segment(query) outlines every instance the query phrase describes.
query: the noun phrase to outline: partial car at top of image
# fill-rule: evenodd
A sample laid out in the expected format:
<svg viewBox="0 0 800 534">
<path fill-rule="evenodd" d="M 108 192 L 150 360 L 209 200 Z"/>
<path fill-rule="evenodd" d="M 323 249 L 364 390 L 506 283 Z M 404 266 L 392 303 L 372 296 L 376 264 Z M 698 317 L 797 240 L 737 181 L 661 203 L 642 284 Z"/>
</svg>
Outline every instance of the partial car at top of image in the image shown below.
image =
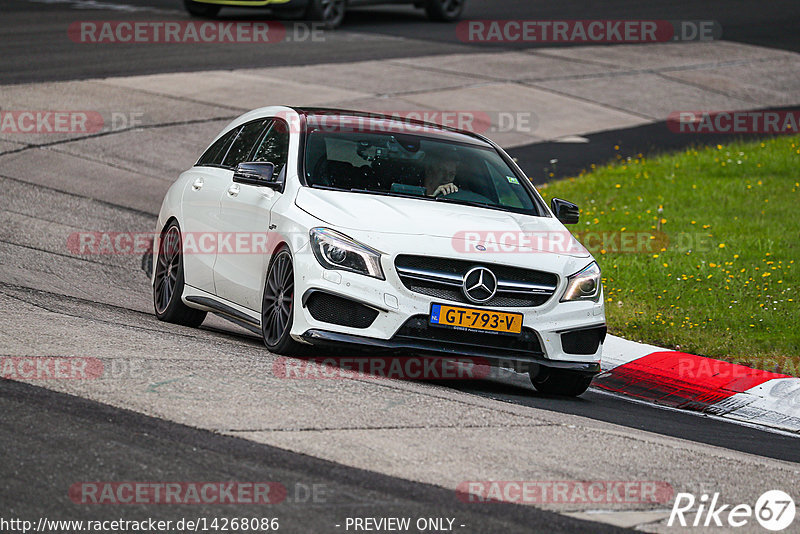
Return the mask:
<svg viewBox="0 0 800 534">
<path fill-rule="evenodd" d="M 294 17 L 300 16 L 309 20 L 322 22 L 326 28 L 332 29 L 341 25 L 344 19 L 346 11 L 349 7 L 367 6 L 385 4 L 412 4 L 416 7 L 424 9 L 427 16 L 431 21 L 446 22 L 452 22 L 459 19 L 467 0 L 184 0 L 184 6 L 190 14 L 197 17 L 212 18 L 217 16 L 223 7 L 266 7 L 272 9 L 276 14 Z"/>
<path fill-rule="evenodd" d="M 582 394 L 600 369 L 602 344 L 606 334 L 600 269 L 589 252 L 572 237 L 563 224 L 578 223 L 579 212 L 576 205 L 554 198 L 549 208 L 518 165 L 497 144 L 478 134 L 383 115 L 327 109 L 301 109 L 278 106 L 255 109 L 234 120 L 217 136 L 192 168 L 182 173 L 166 194 L 158 218 L 152 283 L 156 316 L 163 321 L 198 327 L 210 311 L 261 335 L 270 352 L 291 355 L 327 347 L 350 347 L 381 353 L 481 357 L 491 365 L 513 367 L 529 373 L 534 386 L 541 392 L 573 396 Z M 550 236 L 558 248 L 522 242 L 500 249 L 487 240 L 487 233 Z M 259 251 L 237 249 L 238 237 L 265 236 Z M 212 236 L 228 236 L 228 245 L 211 246 Z"/>
</svg>

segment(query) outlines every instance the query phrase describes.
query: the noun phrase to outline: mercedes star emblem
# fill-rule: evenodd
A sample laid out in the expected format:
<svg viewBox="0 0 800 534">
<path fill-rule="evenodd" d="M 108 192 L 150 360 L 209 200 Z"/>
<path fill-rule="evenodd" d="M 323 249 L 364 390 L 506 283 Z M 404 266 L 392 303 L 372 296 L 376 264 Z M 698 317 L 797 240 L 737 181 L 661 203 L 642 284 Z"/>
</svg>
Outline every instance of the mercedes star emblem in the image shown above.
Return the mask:
<svg viewBox="0 0 800 534">
<path fill-rule="evenodd" d="M 481 303 L 486 302 L 495 296 L 497 288 L 497 280 L 495 275 L 488 269 L 484 267 L 474 267 L 468 271 L 463 280 L 462 285 L 462 290 L 465 296 L 471 301 L 477 303 Z"/>
</svg>

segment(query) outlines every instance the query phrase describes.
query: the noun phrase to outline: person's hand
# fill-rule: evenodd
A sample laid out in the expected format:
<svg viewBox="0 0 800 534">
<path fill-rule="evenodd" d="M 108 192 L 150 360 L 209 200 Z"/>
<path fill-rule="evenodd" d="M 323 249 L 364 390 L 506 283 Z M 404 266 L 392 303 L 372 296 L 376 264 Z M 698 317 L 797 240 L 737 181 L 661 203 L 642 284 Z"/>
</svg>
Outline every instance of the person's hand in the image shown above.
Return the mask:
<svg viewBox="0 0 800 534">
<path fill-rule="evenodd" d="M 446 195 L 454 193 L 458 191 L 458 187 L 452 183 L 447 183 L 437 187 L 432 196 Z"/>
</svg>

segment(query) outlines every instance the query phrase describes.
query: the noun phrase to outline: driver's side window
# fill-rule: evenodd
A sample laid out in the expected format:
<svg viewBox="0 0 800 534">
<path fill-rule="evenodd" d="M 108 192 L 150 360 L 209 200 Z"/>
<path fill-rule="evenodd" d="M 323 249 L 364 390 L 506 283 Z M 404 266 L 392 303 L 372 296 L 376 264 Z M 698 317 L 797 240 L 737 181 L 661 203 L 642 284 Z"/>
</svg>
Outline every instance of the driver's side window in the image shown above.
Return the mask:
<svg viewBox="0 0 800 534">
<path fill-rule="evenodd" d="M 255 144 L 262 134 L 267 128 L 270 121 L 267 119 L 261 119 L 247 123 L 241 127 L 239 134 L 230 147 L 222 163 L 223 166 L 230 169 L 235 169 L 239 163 L 247 162 Z"/>
<path fill-rule="evenodd" d="M 223 160 L 227 154 L 231 145 L 236 138 L 241 128 L 242 127 L 237 127 L 222 136 L 215 142 L 207 150 L 199 159 L 196 164 L 196 166 L 221 166 Z"/>
<path fill-rule="evenodd" d="M 261 139 L 254 151 L 250 159 L 253 162 L 269 162 L 273 163 L 275 167 L 274 174 L 280 182 L 285 178 L 286 165 L 288 157 L 289 135 L 288 125 L 280 119 L 275 119 Z"/>
</svg>

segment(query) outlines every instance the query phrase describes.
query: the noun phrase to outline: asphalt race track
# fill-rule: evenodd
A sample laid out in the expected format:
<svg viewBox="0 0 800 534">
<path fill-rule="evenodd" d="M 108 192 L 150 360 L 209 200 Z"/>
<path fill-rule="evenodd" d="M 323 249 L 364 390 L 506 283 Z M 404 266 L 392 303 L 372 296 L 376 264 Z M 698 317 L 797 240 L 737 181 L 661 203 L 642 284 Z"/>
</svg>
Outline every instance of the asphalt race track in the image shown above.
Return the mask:
<svg viewBox="0 0 800 534">
<path fill-rule="evenodd" d="M 74 483 L 74 473 L 79 470 L 86 480 L 103 480 L 111 467 L 120 477 L 157 480 L 280 480 L 288 490 L 285 502 L 254 512 L 252 505 L 205 505 L 190 511 L 181 506 L 135 507 L 125 514 L 126 519 L 179 519 L 188 515 L 199 517 L 253 517 L 278 516 L 288 531 L 326 532 L 352 515 L 380 516 L 457 517 L 463 529 L 478 527 L 483 531 L 521 532 L 546 529 L 551 532 L 612 532 L 616 529 L 530 508 L 503 504 L 484 508 L 454 500 L 452 491 L 347 467 L 268 446 L 195 429 L 19 383 L 4 383 L 0 391 L 0 406 L 5 414 L 15 414 L 11 420 L 4 419 L 0 441 L 5 452 L 4 463 L 15 471 L 4 473 L 5 486 L 0 494 L 4 516 L 42 516 L 66 520 L 86 518 L 105 520 L 119 518 L 119 506 L 75 505 L 63 489 Z M 25 452 L 21 459 L 14 451 Z"/>
<path fill-rule="evenodd" d="M 538 395 L 522 376 L 509 373 L 491 381 L 414 383 L 383 380 L 282 380 L 273 376 L 274 357 L 257 337 L 211 315 L 199 330 L 158 322 L 152 312 L 151 291 L 137 255 L 74 256 L 64 248 L 69 236 L 80 231 L 152 232 L 162 195 L 187 159 L 222 126 L 227 115 L 197 106 L 204 116 L 187 116 L 147 128 L 37 147 L 0 144 L 0 355 L 84 357 L 100 359 L 108 373 L 98 380 L 37 381 L 35 385 L 0 379 L 0 513 L 1 517 L 77 519 L 216 517 L 279 517 L 286 532 L 344 532 L 340 525 L 350 516 L 452 517 L 459 532 L 608 532 L 666 518 L 670 504 L 657 507 L 471 505 L 459 501 L 453 488 L 465 480 L 666 480 L 676 491 L 722 491 L 730 502 L 749 502 L 767 489 L 797 487 L 800 477 L 798 437 L 642 404 L 594 390 L 575 400 Z M 322 46 L 312 43 L 283 43 L 257 49 L 248 45 L 165 47 L 161 45 L 94 47 L 69 42 L 65 28 L 74 20 L 187 18 L 178 3 L 154 0 L 103 1 L 75 10 L 76 1 L 3 0 L 0 33 L 0 84 L 15 84 L 154 73 L 351 61 L 487 50 L 457 42 L 450 26 L 427 23 L 419 12 L 407 7 L 360 9 Z M 726 39 L 797 51 L 800 13 L 796 2 L 625 2 L 584 7 L 582 2 L 473 1 L 465 18 L 614 18 L 715 19 L 724 26 Z M 286 501 L 263 509 L 245 505 L 159 506 L 91 506 L 72 503 L 67 491 L 74 483 L 105 480 L 278 481 L 290 490 Z M 619 139 L 641 139 L 642 129 L 589 136 L 593 152 L 564 173 L 608 157 L 608 147 Z M 535 165 L 551 151 L 533 146 L 514 149 L 524 164 Z M 316 500 L 304 492 L 315 485 L 325 490 Z M 72 168 L 56 164 L 65 155 L 75 158 Z M 232 11 L 231 19 L 253 17 L 250 12 Z M 672 532 L 662 524 L 652 524 L 652 532 Z M 139 183 L 133 170 L 143 168 L 146 178 Z M 100 173 L 112 168 L 114 179 Z"/>
<path fill-rule="evenodd" d="M 224 68 L 261 67 L 382 59 L 420 55 L 477 52 L 503 49 L 509 46 L 466 44 L 458 40 L 453 25 L 429 23 L 421 11 L 405 6 L 361 8 L 351 13 L 340 31 L 326 34 L 324 46 L 311 42 L 284 42 L 265 46 L 244 44 L 172 46 L 165 44 L 116 44 L 110 48 L 70 42 L 66 29 L 71 22 L 89 20 L 189 20 L 179 0 L 105 0 L 101 2 L 87 2 L 80 0 L 2 0 L 3 25 L 0 29 L 0 81 L 11 83 Z M 723 37 L 727 40 L 797 51 L 800 47 L 796 32 L 800 24 L 800 7 L 791 0 L 760 2 L 718 0 L 676 3 L 666 0 L 643 2 L 632 0 L 587 3 L 576 0 L 549 2 L 525 0 L 476 0 L 468 4 L 464 19 L 594 19 L 715 20 L 723 27 Z M 265 17 L 264 12 L 228 9 L 221 14 L 229 20 L 257 20 Z"/>
</svg>

